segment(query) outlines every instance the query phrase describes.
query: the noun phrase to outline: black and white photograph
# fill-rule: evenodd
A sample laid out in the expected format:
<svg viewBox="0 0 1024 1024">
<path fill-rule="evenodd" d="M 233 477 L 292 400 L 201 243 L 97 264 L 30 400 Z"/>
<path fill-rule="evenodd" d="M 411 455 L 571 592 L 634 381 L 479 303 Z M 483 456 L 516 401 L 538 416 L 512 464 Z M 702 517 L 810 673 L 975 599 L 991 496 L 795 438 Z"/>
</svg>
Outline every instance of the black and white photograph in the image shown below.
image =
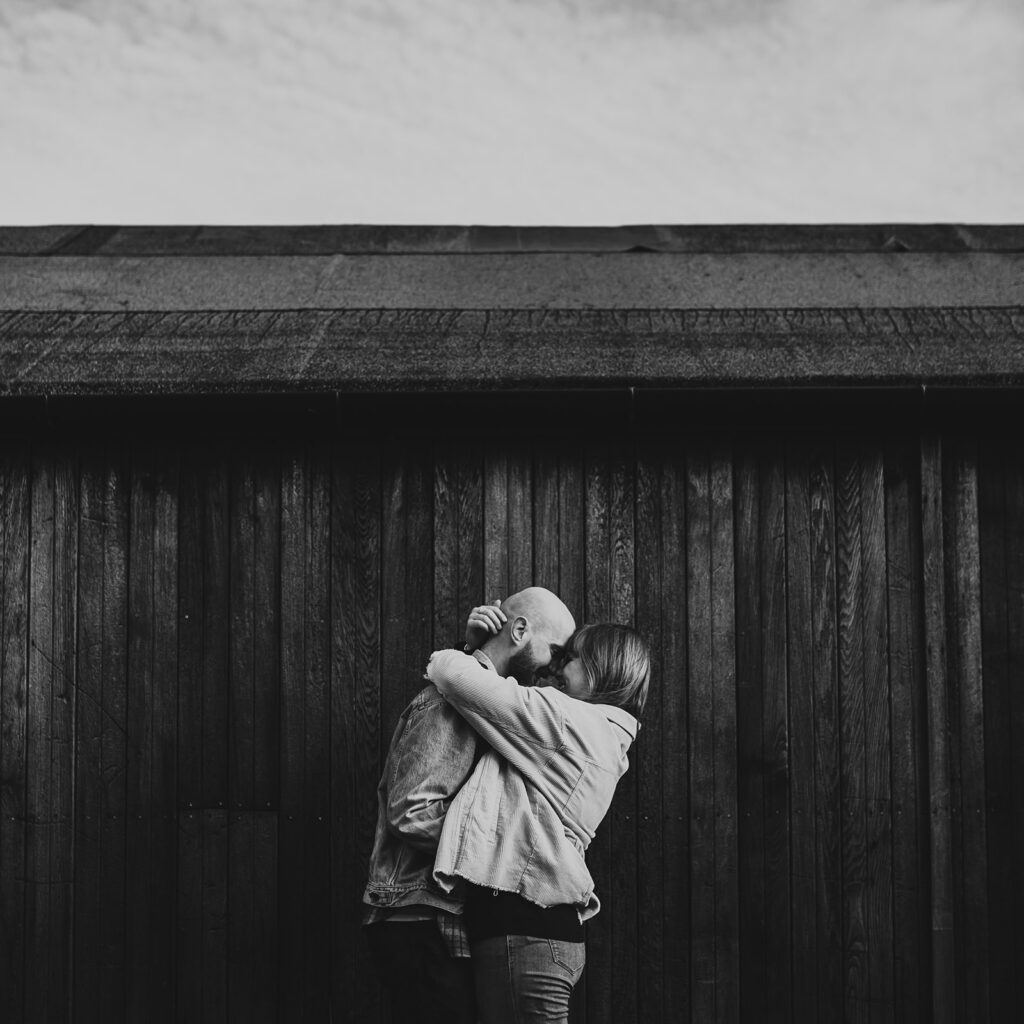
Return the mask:
<svg viewBox="0 0 1024 1024">
<path fill-rule="evenodd" d="M 0 0 L 0 1023 L 21 1024 L 1004 1024 L 1024 1019 L 1024 12 L 1014 0 L 46 0 Z"/>
</svg>

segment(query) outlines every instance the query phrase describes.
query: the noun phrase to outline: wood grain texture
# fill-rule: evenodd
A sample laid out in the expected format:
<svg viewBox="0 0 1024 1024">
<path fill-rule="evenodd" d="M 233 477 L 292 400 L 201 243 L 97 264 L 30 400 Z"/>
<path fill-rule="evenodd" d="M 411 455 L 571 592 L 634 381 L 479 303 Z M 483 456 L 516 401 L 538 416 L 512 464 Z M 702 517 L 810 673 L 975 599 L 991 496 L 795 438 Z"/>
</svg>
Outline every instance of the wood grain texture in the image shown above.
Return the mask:
<svg viewBox="0 0 1024 1024">
<path fill-rule="evenodd" d="M 73 806 L 76 612 L 77 600 L 78 475 L 75 456 L 58 450 L 37 447 L 33 450 L 31 485 L 30 558 L 26 745 L 25 952 L 24 1014 L 27 1020 L 57 1020 L 69 1013 L 72 973 L 71 948 L 74 810 Z"/>
<path fill-rule="evenodd" d="M 252 311 L 236 304 L 221 312 L 11 312 L 0 316 L 0 395 L 81 395 L 315 393 L 327 390 L 444 392 L 505 389 L 722 387 L 769 386 L 1021 385 L 1024 381 L 1024 319 L 1004 295 L 997 304 L 911 308 L 806 308 L 659 308 L 595 309 L 324 309 Z"/>
<path fill-rule="evenodd" d="M 611 918 L 614 924 L 612 935 L 613 985 L 611 1009 L 613 1021 L 636 1019 L 639 977 L 638 942 L 639 927 L 637 899 L 638 875 L 637 852 L 638 814 L 638 773 L 635 769 L 640 734 L 629 753 L 631 768 L 619 781 L 611 807 L 601 827 L 610 830 L 609 841 L 614 852 L 611 867 L 611 884 L 606 890 L 613 905 Z M 609 542 L 610 548 L 611 621 L 626 625 L 635 625 L 635 503 L 634 454 L 630 446 L 613 449 L 610 470 Z"/>
<path fill-rule="evenodd" d="M 864 660 L 864 539 L 861 519 L 862 469 L 856 446 L 844 440 L 837 451 L 837 597 L 839 618 L 840 772 L 842 818 L 844 1016 L 851 1021 L 870 1020 L 870 971 L 868 917 L 868 884 L 865 673 Z"/>
<path fill-rule="evenodd" d="M 784 447 L 774 439 L 773 451 L 761 454 L 759 546 L 762 624 L 761 648 L 763 689 L 762 730 L 764 769 L 764 858 L 765 908 L 770 937 L 766 952 L 767 985 L 765 994 L 766 1011 L 773 1019 L 786 1020 L 792 1017 L 792 991 L 790 897 L 790 848 L 789 821 L 791 772 L 789 746 L 786 622 L 786 548 Z"/>
<path fill-rule="evenodd" d="M 75 1019 L 103 1021 L 122 1019 L 125 1013 L 126 965 L 126 889 L 125 832 L 127 757 L 127 685 L 128 505 L 129 477 L 127 453 L 122 449 L 83 451 L 80 466 L 78 665 L 76 703 L 75 985 Z"/>
<path fill-rule="evenodd" d="M 808 455 L 812 651 L 815 722 L 814 751 L 814 814 L 815 820 L 817 981 L 818 1015 L 820 1019 L 840 1019 L 844 1008 L 842 911 L 843 893 L 840 712 L 837 568 L 837 500 L 835 443 L 827 436 L 812 443 Z"/>
<path fill-rule="evenodd" d="M 1021 253 L 641 253 L 554 253 L 409 254 L 329 256 L 167 256 L 157 259 L 67 255 L 7 257 L 0 252 L 0 275 L 5 280 L 0 309 L 88 312 L 99 310 L 136 311 L 354 309 L 517 310 L 639 309 L 914 308 L 929 306 L 1020 307 L 1024 294 Z"/>
<path fill-rule="evenodd" d="M 27 784 L 28 700 L 28 638 L 30 569 L 31 463 L 27 444 L 5 444 L 0 451 L 0 525 L 2 561 L 0 568 L 0 1017 L 20 1021 L 24 1008 L 26 936 L 26 880 L 24 871 L 28 823 Z"/>
<path fill-rule="evenodd" d="M 961 935 L 957 948 L 959 976 L 963 983 L 958 989 L 958 1010 L 963 1016 L 986 1020 L 989 1015 L 989 934 L 987 897 L 984 696 L 982 674 L 979 542 L 977 492 L 977 445 L 972 439 L 953 436 L 946 448 L 944 491 L 944 516 L 947 552 L 948 638 L 951 672 L 952 766 L 953 798 L 954 890 Z"/>
<path fill-rule="evenodd" d="M 943 450 L 941 437 L 927 433 L 921 440 L 922 536 L 927 717 L 929 802 L 930 819 L 929 842 L 931 895 L 930 906 L 932 976 L 931 981 L 931 1011 L 936 1024 L 955 1020 L 958 992 L 954 962 L 955 921 L 952 834 L 952 802 L 949 739 L 949 672 L 946 633 L 945 551 L 943 533 Z"/>
<path fill-rule="evenodd" d="M 688 627 L 687 662 L 699 668 L 689 679 L 690 734 L 689 757 L 691 880 L 691 1008 L 695 1019 L 718 1020 L 716 1007 L 718 992 L 716 945 L 718 938 L 716 914 L 716 798 L 714 638 L 712 599 L 711 487 L 709 462 L 706 450 L 690 454 L 686 468 L 686 620 Z"/>
<path fill-rule="evenodd" d="M 1005 606 L 1008 637 L 1006 656 L 1008 679 L 1019 680 L 1024 672 L 1024 631 L 1018 627 L 1024 620 L 1024 461 L 1021 457 L 1019 445 L 1013 444 L 1007 455 L 1005 466 L 1007 578 L 1008 590 Z M 1011 848 L 1008 854 L 1011 865 L 1020 864 L 1024 858 L 1024 727 L 1024 701 L 1018 687 L 1013 690 L 1010 717 L 1013 739 L 1010 770 L 1012 793 L 1012 813 Z M 1024 1001 L 1024 936 L 1020 935 L 1019 924 L 1024 913 L 1024 892 L 1020 885 L 1014 885 L 1010 897 L 1010 913 L 1017 924 L 1010 953 L 1014 983 L 1012 1007 L 1020 1007 Z"/>
<path fill-rule="evenodd" d="M 866 918 L 868 933 L 868 960 L 870 977 L 871 1021 L 894 1021 L 894 1003 L 892 838 L 890 654 L 888 638 L 886 513 L 885 508 L 884 449 L 880 439 L 871 438 L 861 454 L 860 516 L 862 543 L 864 701 L 865 705 L 865 775 L 867 850 Z"/>
<path fill-rule="evenodd" d="M 132 895 L 127 907 L 128 985 L 126 1001 L 128 1016 L 158 1021 L 173 1018 L 175 989 L 174 956 L 176 934 L 177 802 L 175 739 L 177 734 L 178 508 L 178 465 L 175 451 L 143 446 L 132 451 L 129 505 L 127 699 L 128 768 L 126 782 L 126 888 Z"/>
<path fill-rule="evenodd" d="M 928 1020 L 930 996 L 928 985 L 930 952 L 928 910 L 928 833 L 925 725 L 924 654 L 920 640 L 923 635 L 922 552 L 918 515 L 921 498 L 919 447 L 913 437 L 896 437 L 885 442 L 885 495 L 887 526 L 887 587 L 892 733 L 891 757 L 893 813 L 893 955 L 895 963 L 895 1017 L 903 1022 Z"/>
<path fill-rule="evenodd" d="M 739 937 L 738 812 L 736 663 L 736 594 L 733 465 L 731 444 L 712 444 L 709 454 L 711 553 L 711 594 L 712 672 L 714 683 L 714 724 L 716 979 L 716 1019 L 725 1022 L 737 1021 L 740 1014 L 739 987 Z"/>
<path fill-rule="evenodd" d="M 394 723 L 382 719 L 382 549 L 382 471 L 379 451 L 370 445 L 335 448 L 332 461 L 331 529 L 331 831 L 334 854 L 331 884 L 332 1012 L 344 1021 L 378 1021 L 382 1010 L 379 985 L 367 983 L 374 973 L 365 944 L 360 940 L 361 900 L 377 817 L 376 789 L 383 756 Z"/>
<path fill-rule="evenodd" d="M 665 881 L 671 852 L 664 847 L 664 784 L 666 777 L 662 729 L 664 718 L 664 693 L 666 686 L 676 686 L 676 680 L 666 680 L 662 647 L 664 546 L 661 518 L 661 496 L 664 461 L 648 452 L 638 455 L 636 485 L 636 627 L 651 642 L 652 674 L 642 729 L 643 741 L 637 744 L 635 756 L 631 756 L 631 771 L 636 771 L 638 792 L 637 853 L 638 982 L 637 1013 L 640 1019 L 665 1018 L 665 967 L 670 951 L 665 934 Z M 678 614 L 685 595 L 673 595 L 672 614 Z M 555 532 L 557 556 L 557 528 Z"/>
<path fill-rule="evenodd" d="M 810 455 L 808 442 L 790 442 L 786 448 L 786 521 L 787 633 L 791 780 L 790 833 L 792 844 L 791 878 L 793 943 L 792 956 L 793 988 L 793 1018 L 812 1019 L 818 1014 L 818 941 L 815 916 L 821 896 L 817 889 L 816 857 L 817 853 L 815 774 L 816 733 L 811 542 Z"/>
<path fill-rule="evenodd" d="M 123 441 L 6 442 L 0 450 L 0 847 L 2 1008 L 10 1019 L 209 1020 L 301 1018 L 383 1022 L 385 1003 L 359 929 L 381 761 L 396 717 L 420 685 L 425 654 L 462 628 L 465 605 L 529 581 L 553 586 L 581 621 L 633 621 L 650 642 L 655 666 L 647 716 L 612 807 L 587 857 L 604 907 L 588 930 L 589 966 L 573 1000 L 573 1024 L 607 1020 L 944 1020 L 1017 1016 L 1024 952 L 1016 871 L 1024 845 L 1024 707 L 1012 684 L 1024 662 L 1024 467 L 1013 435 L 869 433 L 857 427 L 834 437 L 822 431 L 676 433 L 615 446 L 597 437 L 463 445 L 424 432 L 412 442 L 303 437 L 218 443 Z"/>
<path fill-rule="evenodd" d="M 982 677 L 984 689 L 984 724 L 986 799 L 986 845 L 988 852 L 988 869 L 990 1014 L 996 1019 L 1012 1015 L 1014 1004 L 1014 938 L 1013 900 L 1005 897 L 1016 889 L 1013 855 L 1013 785 L 1012 752 L 1013 747 L 1012 686 L 1008 673 L 1009 625 L 1007 618 L 1009 559 L 1007 536 L 1006 464 L 1010 446 L 999 445 L 980 447 L 977 464 L 979 560 L 981 583 Z"/>
<path fill-rule="evenodd" d="M 316 1018 L 329 1016 L 331 906 L 322 896 L 330 890 L 331 866 L 330 839 L 330 568 L 331 502 L 330 459 L 322 447 L 293 446 L 284 455 L 281 484 L 281 571 L 279 596 L 281 612 L 281 678 L 279 718 L 281 734 L 279 847 L 282 1005 L 291 1016 Z"/>
<path fill-rule="evenodd" d="M 734 473 L 736 536 L 736 627 L 738 811 L 740 817 L 739 840 L 739 887 L 744 896 L 739 908 L 740 954 L 740 1006 L 743 1019 L 761 1012 L 768 983 L 766 959 L 770 924 L 766 917 L 765 868 L 765 764 L 762 729 L 764 694 L 762 651 L 762 580 L 760 526 L 759 450 L 745 437 L 736 449 Z"/>
</svg>

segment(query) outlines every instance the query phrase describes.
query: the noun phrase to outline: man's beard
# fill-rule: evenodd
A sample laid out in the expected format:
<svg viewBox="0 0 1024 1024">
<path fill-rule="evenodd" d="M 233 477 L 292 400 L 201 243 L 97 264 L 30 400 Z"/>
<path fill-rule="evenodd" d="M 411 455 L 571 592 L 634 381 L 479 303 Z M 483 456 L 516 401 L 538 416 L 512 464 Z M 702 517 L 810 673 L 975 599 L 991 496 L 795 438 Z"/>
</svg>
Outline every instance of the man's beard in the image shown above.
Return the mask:
<svg viewBox="0 0 1024 1024">
<path fill-rule="evenodd" d="M 535 660 L 527 649 L 518 649 L 510 656 L 508 664 L 508 672 L 521 686 L 532 686 L 538 683 L 538 675 L 542 673 L 544 668 Z"/>
</svg>

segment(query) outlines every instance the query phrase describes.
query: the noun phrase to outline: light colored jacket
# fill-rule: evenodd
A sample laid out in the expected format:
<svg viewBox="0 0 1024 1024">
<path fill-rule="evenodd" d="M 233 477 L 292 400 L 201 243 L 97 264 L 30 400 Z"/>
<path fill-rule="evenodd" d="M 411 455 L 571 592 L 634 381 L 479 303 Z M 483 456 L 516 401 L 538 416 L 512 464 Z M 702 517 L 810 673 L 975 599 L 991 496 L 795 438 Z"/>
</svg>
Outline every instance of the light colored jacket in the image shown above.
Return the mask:
<svg viewBox="0 0 1024 1024">
<path fill-rule="evenodd" d="M 516 893 L 539 905 L 576 904 L 583 922 L 596 914 L 601 906 L 583 856 L 609 807 L 618 781 L 628 768 L 627 752 L 638 732 L 637 719 L 621 708 L 578 700 L 553 687 L 524 687 L 483 668 L 475 659 L 455 651 L 435 652 L 428 666 L 427 677 L 490 747 L 448 808 L 435 858 L 434 877 L 444 891 L 455 889 L 459 878 L 485 887 Z"/>
</svg>

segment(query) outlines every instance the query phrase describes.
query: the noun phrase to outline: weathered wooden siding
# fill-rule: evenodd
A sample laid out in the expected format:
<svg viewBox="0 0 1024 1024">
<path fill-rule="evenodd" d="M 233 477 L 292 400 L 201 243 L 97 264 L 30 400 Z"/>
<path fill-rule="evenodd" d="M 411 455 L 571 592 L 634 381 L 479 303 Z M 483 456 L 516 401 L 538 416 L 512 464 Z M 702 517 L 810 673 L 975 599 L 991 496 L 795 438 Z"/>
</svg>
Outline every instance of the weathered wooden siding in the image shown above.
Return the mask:
<svg viewBox="0 0 1024 1024">
<path fill-rule="evenodd" d="M 387 1009 L 360 943 L 358 923 L 382 751 L 431 649 L 457 639 L 468 606 L 537 582 L 559 591 L 581 620 L 633 621 L 651 640 L 656 665 L 649 714 L 612 810 L 588 856 L 605 909 L 588 930 L 589 967 L 577 998 L 577 1021 L 1011 1020 L 1024 1010 L 1024 695 L 1024 458 L 1018 445 L 967 435 L 781 433 L 761 436 L 706 432 L 619 443 L 438 441 L 3 442 L 0 452 L 0 768 L 0 1020 L 386 1020 Z"/>
</svg>

